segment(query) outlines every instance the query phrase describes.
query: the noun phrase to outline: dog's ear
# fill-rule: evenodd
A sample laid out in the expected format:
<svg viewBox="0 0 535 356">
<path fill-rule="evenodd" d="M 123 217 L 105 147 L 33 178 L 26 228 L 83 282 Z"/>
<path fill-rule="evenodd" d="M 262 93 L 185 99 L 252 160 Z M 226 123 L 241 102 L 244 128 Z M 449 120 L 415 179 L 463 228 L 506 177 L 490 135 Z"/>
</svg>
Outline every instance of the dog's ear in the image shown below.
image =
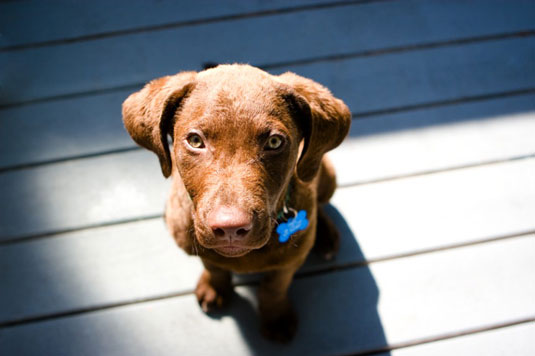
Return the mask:
<svg viewBox="0 0 535 356">
<path fill-rule="evenodd" d="M 323 155 L 328 151 L 338 146 L 348 134 L 351 121 L 351 113 L 346 105 L 341 100 L 334 97 L 328 89 L 309 79 L 301 77 L 290 72 L 278 76 L 279 80 L 293 89 L 296 95 L 286 94 L 285 100 L 290 103 L 291 110 L 298 110 L 298 118 L 305 142 L 303 150 L 297 166 L 297 176 L 304 181 L 309 181 L 313 179 L 319 170 Z"/>
<path fill-rule="evenodd" d="M 168 76 L 153 80 L 141 90 L 130 95 L 124 102 L 122 106 L 123 120 L 125 127 L 135 142 L 141 146 L 156 153 L 159 159 L 163 175 L 168 178 L 172 171 L 172 164 L 167 137 L 168 133 L 172 133 L 173 118 L 182 101 L 194 87 L 195 72 L 183 72 L 173 76 Z"/>
</svg>

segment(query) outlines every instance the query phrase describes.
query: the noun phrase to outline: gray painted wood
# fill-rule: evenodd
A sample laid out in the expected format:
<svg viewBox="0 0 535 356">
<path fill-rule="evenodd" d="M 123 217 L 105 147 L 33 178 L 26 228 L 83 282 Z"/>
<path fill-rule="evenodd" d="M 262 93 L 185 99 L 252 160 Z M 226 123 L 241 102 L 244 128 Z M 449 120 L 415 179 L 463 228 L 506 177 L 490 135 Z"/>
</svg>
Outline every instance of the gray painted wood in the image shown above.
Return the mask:
<svg viewBox="0 0 535 356">
<path fill-rule="evenodd" d="M 317 80 L 331 89 L 335 95 L 341 97 L 358 117 L 359 113 L 381 109 L 411 105 L 527 88 L 535 84 L 535 69 L 527 63 L 535 54 L 535 42 L 528 38 L 448 48 L 393 54 L 382 56 L 321 63 L 285 68 Z M 120 109 L 122 102 L 131 91 L 126 91 L 54 101 L 1 110 L 0 153 L 0 167 L 88 154 L 134 146 L 122 126 Z M 445 110 L 450 116 L 445 121 L 473 119 L 511 112 L 531 111 L 534 106 L 533 96 L 488 104 L 475 104 L 474 109 L 465 106 Z M 352 136 L 380 130 L 398 130 L 406 127 L 438 124 L 440 120 L 434 119 L 434 115 L 443 116 L 437 111 L 426 111 L 415 113 L 407 113 L 356 124 Z M 425 113 L 430 113 L 429 117 L 424 119 Z M 490 111 L 495 107 L 496 113 Z"/>
<path fill-rule="evenodd" d="M 325 3 L 331 0 L 294 0 L 290 3 L 282 0 L 258 1 L 252 1 L 228 0 L 223 2 L 217 0 L 185 1 L 179 2 L 170 0 L 148 1 L 139 0 L 133 1 L 107 1 L 75 2 L 63 0 L 46 3 L 35 1 L 26 1 L 22 4 L 17 2 L 4 2 L 0 4 L 0 27 L 2 35 L 0 42 L 2 47 L 7 46 L 31 44 L 50 41 L 104 34 L 111 32 L 134 30 L 154 26 L 160 26 L 175 23 L 186 23 L 228 16 L 238 16 L 263 11 L 280 9 Z"/>
<path fill-rule="evenodd" d="M 371 236 L 362 247 L 365 256 L 384 255 L 386 243 L 390 253 L 408 252 L 414 249 L 423 249 L 491 237 L 526 231 L 535 230 L 535 220 L 532 215 L 535 210 L 535 158 L 517 161 L 441 173 L 337 190 L 331 202 L 341 213 L 356 237 Z M 409 240 L 414 241 L 408 250 L 406 244 Z"/>
<path fill-rule="evenodd" d="M 0 167 L 4 168 L 9 166 L 53 160 L 126 148 L 137 147 L 124 128 L 121 117 L 121 104 L 133 90 L 123 90 L 118 92 L 87 96 L 79 98 L 51 101 L 20 107 L 0 110 L 2 130 L 0 130 Z"/>
<path fill-rule="evenodd" d="M 363 5 L 303 12 L 186 27 L 156 32 L 136 34 L 70 44 L 1 53 L 0 65 L 4 70 L 0 79 L 5 85 L 0 88 L 0 105 L 59 95 L 96 90 L 145 82 L 155 77 L 183 70 L 199 69 L 202 62 L 248 62 L 257 65 L 393 47 L 404 46 L 469 37 L 521 31 L 532 28 L 535 10 L 533 2 L 468 2 L 456 1 L 440 2 L 416 1 L 408 3 L 392 1 L 372 3 Z M 409 85 L 422 80 L 433 88 L 433 81 L 449 74 L 448 66 L 457 62 L 462 50 L 447 56 L 448 62 L 429 79 L 421 79 L 417 73 L 406 72 L 400 83 Z M 486 54 L 486 60 L 495 56 L 512 55 L 503 65 L 509 67 L 518 65 L 533 72 L 533 64 L 520 55 L 521 48 L 505 48 Z M 371 65 L 367 75 L 380 85 L 381 78 L 376 78 L 375 66 Z M 424 70 L 428 64 L 412 57 Z M 494 78 L 485 75 L 477 78 L 483 82 Z M 466 85 L 466 80 L 460 80 L 459 87 Z M 497 65 L 488 63 L 494 69 Z"/>
<path fill-rule="evenodd" d="M 3 204 L 0 208 L 0 238 L 3 240 L 51 231 L 69 229 L 127 219 L 137 218 L 162 213 L 168 184 L 161 175 L 157 160 L 150 151 L 138 151 L 67 162 L 0 174 L 0 184 L 3 188 Z M 525 186 L 519 186 L 513 192 L 521 194 Z M 366 171 L 365 165 L 354 169 Z M 376 161 L 370 160 L 369 165 L 377 165 Z M 526 181 L 527 187 L 533 186 Z M 461 187 L 465 183 L 458 181 Z M 350 179 L 340 179 L 346 182 Z M 346 170 L 348 174 L 353 170 Z"/>
<path fill-rule="evenodd" d="M 532 218 L 535 207 L 535 159 L 526 161 L 506 163 L 371 185 L 339 189 L 328 211 L 342 234 L 340 255 L 331 263 L 324 263 L 312 255 L 305 267 L 304 271 L 314 271 L 361 262 L 463 243 L 535 228 L 535 222 Z M 161 219 L 152 220 L 71 233 L 25 243 L 0 247 L 0 279 L 4 292 L 0 294 L 0 323 L 73 310 L 97 307 L 189 291 L 194 288 L 201 269 L 199 261 L 180 252 L 165 229 Z M 135 205 L 125 196 L 112 196 L 110 200 Z M 82 213 L 73 202 L 74 213 Z M 103 206 L 105 212 L 113 209 Z"/>
<path fill-rule="evenodd" d="M 300 316 L 300 329 L 294 342 L 287 346 L 271 344 L 261 338 L 257 330 L 254 290 L 244 287 L 239 288 L 228 311 L 209 318 L 201 313 L 192 295 L 123 307 L 76 316 L 0 330 L 0 348 L 11 354 L 30 355 L 41 354 L 43 350 L 53 350 L 56 355 L 69 355 L 83 350 L 86 355 L 114 355 L 125 354 L 148 355 L 174 355 L 181 353 L 204 355 L 214 353 L 238 355 L 291 355 L 300 354 L 319 355 L 355 352 L 427 336 L 439 336 L 455 331 L 513 320 L 535 314 L 533 299 L 535 292 L 531 271 L 535 268 L 533 253 L 535 236 L 476 246 L 432 254 L 381 262 L 365 267 L 305 278 L 296 281 L 290 292 Z"/>
<path fill-rule="evenodd" d="M 382 263 L 372 265 L 371 270 L 379 286 L 380 293 L 379 310 L 385 333 L 390 343 L 395 344 L 421 337 L 429 337 L 447 332 L 478 328 L 487 325 L 531 317 L 535 316 L 535 305 L 533 301 L 535 284 L 529 275 L 533 270 L 535 261 L 533 260 L 535 244 L 534 234 L 524 238 L 419 256 L 415 258 L 401 259 L 394 264 Z M 525 253 L 518 250 L 525 249 Z"/>
<path fill-rule="evenodd" d="M 351 109 L 358 118 L 359 113 L 461 98 L 528 88 L 532 87 L 535 80 L 535 63 L 530 59 L 535 58 L 535 41 L 530 37 L 488 42 L 459 46 L 352 59 L 333 63 L 335 70 L 327 70 L 323 63 L 287 67 L 282 70 L 274 70 L 275 73 L 289 70 L 318 81 L 327 87 L 333 89 L 333 93 L 345 101 L 351 103 Z"/>
<path fill-rule="evenodd" d="M 329 154 L 336 168 L 339 184 L 343 185 L 359 183 L 430 171 L 466 166 L 533 155 L 535 151 L 535 95 L 527 95 L 482 102 L 468 103 L 451 106 L 377 116 L 372 119 L 358 120 L 353 121 L 349 136 L 341 146 Z"/>
<path fill-rule="evenodd" d="M 195 285 L 202 269 L 200 259 L 188 256 L 178 248 L 164 226 L 163 218 L 152 220 L 86 230 L 21 244 L 0 247 L 0 280 L 3 287 L 0 296 L 0 323 L 43 315 L 130 301 L 191 290 Z"/>
<path fill-rule="evenodd" d="M 0 226 L 0 235 L 2 239 L 29 234 L 37 234 L 59 229 L 69 229 L 89 225 L 162 213 L 168 188 L 168 182 L 164 179 L 157 161 L 149 151 L 144 150 L 76 161 L 72 161 L 30 169 L 8 172 L 0 175 L 0 186 L 2 186 L 2 214 Z"/>
<path fill-rule="evenodd" d="M 528 323 L 475 334 L 431 343 L 402 349 L 395 350 L 390 354 L 393 356 L 424 356 L 431 355 L 438 356 L 461 355 L 473 355 L 508 356 L 512 355 L 521 356 L 532 356 L 535 352 L 535 344 L 533 341 L 535 334 L 535 323 Z"/>
</svg>

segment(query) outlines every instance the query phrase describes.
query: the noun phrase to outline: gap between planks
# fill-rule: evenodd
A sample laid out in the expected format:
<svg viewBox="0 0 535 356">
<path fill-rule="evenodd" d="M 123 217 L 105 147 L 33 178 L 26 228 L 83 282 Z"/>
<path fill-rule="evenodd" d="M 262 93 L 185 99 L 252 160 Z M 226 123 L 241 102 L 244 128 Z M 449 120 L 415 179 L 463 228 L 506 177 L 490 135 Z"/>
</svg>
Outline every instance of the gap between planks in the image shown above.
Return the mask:
<svg viewBox="0 0 535 356">
<path fill-rule="evenodd" d="M 531 29 L 526 30 L 499 34 L 454 39 L 450 40 L 387 48 L 332 55 L 270 64 L 252 64 L 262 69 L 268 70 L 292 66 L 360 58 L 366 57 L 387 55 L 408 52 L 460 46 L 493 41 L 497 41 L 515 38 L 531 37 L 535 36 L 535 30 Z M 44 102 L 74 98 L 107 93 L 111 93 L 122 90 L 136 90 L 142 87 L 146 81 L 124 85 L 65 94 L 47 96 L 39 98 L 3 104 L 0 105 L 0 110 L 10 108 L 25 106 Z M 374 112 L 368 112 L 361 115 L 374 115 Z M 526 90 L 533 90 L 533 88 L 523 89 Z M 379 0 L 382 1 L 393 1 L 391 0 Z M 382 110 L 377 113 L 384 113 Z M 461 98 L 456 100 L 463 100 Z M 201 62 L 200 66 L 203 66 Z"/>
<path fill-rule="evenodd" d="M 394 0 L 343 0 L 323 3 L 297 6 L 248 12 L 239 14 L 218 16 L 154 25 L 135 28 L 104 32 L 67 38 L 0 47 L 0 52 L 7 52 L 51 46 L 55 46 L 79 42 L 96 40 L 113 37 L 150 32 L 153 32 L 183 27 L 200 25 L 244 19 L 272 16 L 298 12 L 320 10 L 330 8 L 349 6 L 355 6 L 373 3 L 396 1 Z"/>
<path fill-rule="evenodd" d="M 412 340 L 400 343 L 396 343 L 380 348 L 367 350 L 356 353 L 344 354 L 338 356 L 366 356 L 377 355 L 394 350 L 416 346 L 455 338 L 465 336 L 477 334 L 494 330 L 520 325 L 535 322 L 535 316 L 493 324 L 449 333 L 442 334 L 424 338 Z"/>
<path fill-rule="evenodd" d="M 339 184 L 337 188 L 345 188 L 366 185 L 392 181 L 409 178 L 429 175 L 459 170 L 484 166 L 489 166 L 504 163 L 518 161 L 526 159 L 531 159 L 535 158 L 535 152 L 530 154 L 510 157 L 503 159 L 489 160 L 471 164 L 467 164 L 447 167 L 438 169 L 428 170 L 407 174 L 403 174 L 394 176 L 364 181 L 351 183 Z"/>
<path fill-rule="evenodd" d="M 465 242 L 435 247 L 369 259 L 364 261 L 353 262 L 330 266 L 317 268 L 306 271 L 298 271 L 294 278 L 296 280 L 313 277 L 325 274 L 365 267 L 377 263 L 416 256 L 468 247 L 519 238 L 533 237 L 535 230 L 521 232 L 473 240 Z M 186 290 L 181 292 L 164 294 L 151 297 L 129 300 L 117 303 L 113 303 L 90 307 L 75 309 L 57 313 L 51 313 L 33 317 L 17 319 L 3 322 L 0 323 L 0 329 L 2 329 L 24 325 L 32 323 L 42 322 L 84 314 L 117 308 L 132 305 L 181 297 L 194 294 L 194 290 Z M 438 336 L 391 346 L 387 349 L 381 349 L 380 351 L 391 350 L 397 348 L 413 346 L 418 344 L 450 338 L 455 336 Z M 253 280 L 237 283 L 233 283 L 233 287 L 258 285 L 258 281 Z M 366 351 L 363 355 L 378 353 L 379 351 Z M 469 334 L 473 332 L 462 332 L 457 336 Z M 508 324 L 500 327 L 510 326 Z M 497 327 L 491 327 L 490 330 Z M 514 322 L 512 325 L 519 322 Z"/>
</svg>

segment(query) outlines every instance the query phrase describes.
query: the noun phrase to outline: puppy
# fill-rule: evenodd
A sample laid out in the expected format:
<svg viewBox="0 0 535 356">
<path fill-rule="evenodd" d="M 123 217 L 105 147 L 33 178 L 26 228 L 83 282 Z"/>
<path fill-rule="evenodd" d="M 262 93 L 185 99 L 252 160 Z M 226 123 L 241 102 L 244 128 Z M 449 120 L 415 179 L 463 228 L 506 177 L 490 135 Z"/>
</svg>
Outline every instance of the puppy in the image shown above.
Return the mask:
<svg viewBox="0 0 535 356">
<path fill-rule="evenodd" d="M 297 329 L 297 318 L 287 295 L 294 273 L 302 265 L 313 246 L 327 259 L 332 258 L 338 249 L 338 232 L 321 208 L 332 196 L 336 186 L 334 170 L 323 154 L 340 144 L 349 131 L 351 115 L 345 104 L 316 82 L 291 73 L 274 76 L 250 65 L 222 65 L 200 72 L 186 72 L 153 80 L 141 90 L 129 96 L 123 104 L 123 122 L 134 141 L 157 154 L 164 177 L 172 176 L 172 187 L 165 214 L 167 225 L 177 244 L 189 254 L 199 255 L 205 267 L 195 291 L 200 306 L 207 312 L 224 306 L 232 293 L 231 273 L 262 272 L 264 276 L 258 290 L 259 308 L 263 333 L 269 338 L 283 342 L 291 340 Z M 172 149 L 168 143 L 168 134 L 173 138 Z"/>
</svg>

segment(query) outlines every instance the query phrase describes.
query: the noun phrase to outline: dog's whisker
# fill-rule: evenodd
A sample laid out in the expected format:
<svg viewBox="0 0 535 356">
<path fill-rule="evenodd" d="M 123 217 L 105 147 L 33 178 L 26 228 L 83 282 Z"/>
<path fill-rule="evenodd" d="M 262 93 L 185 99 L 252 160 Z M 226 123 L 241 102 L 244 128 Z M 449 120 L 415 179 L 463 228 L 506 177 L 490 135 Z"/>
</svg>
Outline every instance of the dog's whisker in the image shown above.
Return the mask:
<svg viewBox="0 0 535 356">
<path fill-rule="evenodd" d="M 193 241 L 194 251 L 195 249 L 195 255 L 199 256 L 200 255 L 199 252 L 199 247 L 197 242 L 195 238 Z"/>
</svg>

